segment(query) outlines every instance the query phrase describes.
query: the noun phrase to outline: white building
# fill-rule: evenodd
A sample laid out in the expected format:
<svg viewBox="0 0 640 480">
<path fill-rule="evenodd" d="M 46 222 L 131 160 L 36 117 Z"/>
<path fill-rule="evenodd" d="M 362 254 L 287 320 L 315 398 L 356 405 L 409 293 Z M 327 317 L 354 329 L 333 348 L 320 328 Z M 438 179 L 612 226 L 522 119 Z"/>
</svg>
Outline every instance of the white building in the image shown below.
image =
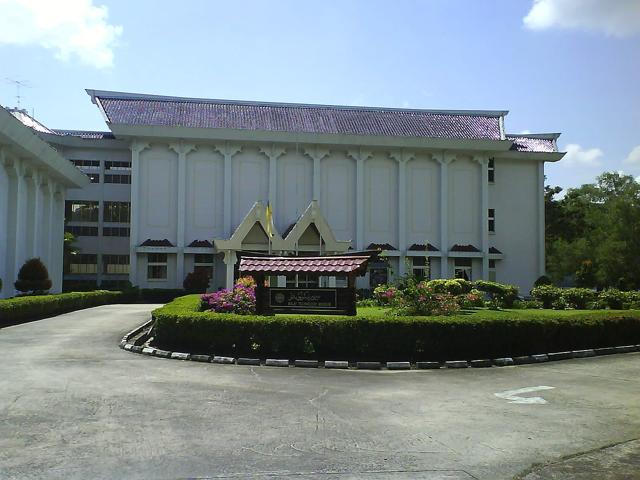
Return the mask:
<svg viewBox="0 0 640 480">
<path fill-rule="evenodd" d="M 370 265 L 370 273 L 358 282 L 361 289 L 405 273 L 407 268 L 432 278 L 466 276 L 474 280 L 484 278 L 519 285 L 524 293 L 544 271 L 544 162 L 561 160 L 556 144 L 557 134 L 510 135 L 504 132 L 505 111 L 442 111 L 270 103 L 181 98 L 89 90 L 89 94 L 103 116 L 111 132 L 62 131 L 37 128 L 41 136 L 92 177 L 92 185 L 70 191 L 67 206 L 67 228 L 77 235 L 82 254 L 66 279 L 122 280 L 128 270 L 131 282 L 145 288 L 181 288 L 185 274 L 195 269 L 206 269 L 212 273 L 212 288 L 228 286 L 233 280 L 238 251 L 258 251 L 296 255 L 382 249 L 389 262 Z M 265 206 L 271 203 L 275 226 L 274 237 L 268 242 Z M 281 284 L 313 285 L 314 279 L 280 278 Z"/>
<path fill-rule="evenodd" d="M 213 287 L 230 286 L 238 251 L 245 250 L 292 254 L 325 253 L 381 248 L 389 259 L 393 275 L 404 275 L 407 264 L 422 274 L 427 263 L 432 278 L 460 275 L 517 284 L 526 292 L 544 271 L 544 162 L 561 160 L 563 154 L 556 151 L 557 134 L 509 135 L 504 130 L 505 111 L 441 111 L 268 103 L 167 97 L 100 91 L 88 91 L 116 138 L 130 145 L 132 162 L 130 264 L 130 281 L 143 287 L 180 288 L 185 274 L 195 268 L 213 268 Z M 271 243 L 266 238 L 265 204 L 272 204 L 276 231 Z M 372 278 L 385 278 L 384 265 L 373 265 Z M 359 286 L 367 288 L 371 278 L 363 278 Z"/>
<path fill-rule="evenodd" d="M 67 188 L 84 186 L 88 184 L 88 178 L 75 168 L 53 148 L 36 135 L 32 129 L 26 127 L 6 110 L 0 107 L 0 277 L 3 282 L 0 299 L 15 295 L 14 283 L 19 270 L 26 260 L 33 257 L 39 257 L 47 267 L 53 284 L 51 292 L 60 292 L 62 284 L 63 259 L 64 199 Z"/>
</svg>

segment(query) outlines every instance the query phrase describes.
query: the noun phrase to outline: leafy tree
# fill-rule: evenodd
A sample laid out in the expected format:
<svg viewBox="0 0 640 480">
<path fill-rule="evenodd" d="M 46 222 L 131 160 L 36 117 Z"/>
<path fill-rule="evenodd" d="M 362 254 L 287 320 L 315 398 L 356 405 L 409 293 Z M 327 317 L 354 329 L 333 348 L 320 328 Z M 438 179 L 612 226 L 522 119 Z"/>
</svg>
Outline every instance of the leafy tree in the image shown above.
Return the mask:
<svg viewBox="0 0 640 480">
<path fill-rule="evenodd" d="M 64 232 L 63 253 L 63 267 L 65 272 L 69 272 L 71 261 L 73 257 L 78 254 L 80 250 L 75 246 L 76 238 L 72 233 L 68 232 Z"/>
<path fill-rule="evenodd" d="M 559 282 L 571 277 L 578 286 L 603 288 L 612 287 L 628 289 L 640 289 L 640 185 L 632 176 L 611 172 L 605 172 L 597 178 L 595 183 L 568 190 L 563 198 L 556 198 L 561 191 L 559 187 L 545 187 L 545 203 L 548 222 L 546 230 L 547 248 L 547 269 L 553 280 Z"/>
</svg>

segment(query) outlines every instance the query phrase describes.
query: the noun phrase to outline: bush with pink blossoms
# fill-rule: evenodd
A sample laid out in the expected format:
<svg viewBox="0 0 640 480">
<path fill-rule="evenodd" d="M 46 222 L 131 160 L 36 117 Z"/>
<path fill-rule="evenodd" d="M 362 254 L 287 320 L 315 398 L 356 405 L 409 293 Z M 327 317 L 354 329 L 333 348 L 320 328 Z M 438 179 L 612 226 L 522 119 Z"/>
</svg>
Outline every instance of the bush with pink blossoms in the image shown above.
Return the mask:
<svg viewBox="0 0 640 480">
<path fill-rule="evenodd" d="M 255 283 L 248 282 L 245 277 L 237 282 L 232 289 L 226 289 L 216 292 L 201 295 L 201 310 L 222 313 L 231 313 L 245 315 L 255 314 L 256 308 Z"/>
<path fill-rule="evenodd" d="M 384 306 L 393 305 L 398 299 L 400 293 L 398 289 L 394 286 L 386 284 L 382 284 L 375 287 L 373 294 L 374 298 L 378 305 Z"/>
<path fill-rule="evenodd" d="M 430 282 L 424 281 L 419 282 L 409 281 L 401 296 L 398 296 L 393 308 L 398 315 L 417 316 L 426 315 L 452 315 L 460 310 L 460 307 L 455 296 L 450 293 L 444 292 L 436 292 Z"/>
</svg>

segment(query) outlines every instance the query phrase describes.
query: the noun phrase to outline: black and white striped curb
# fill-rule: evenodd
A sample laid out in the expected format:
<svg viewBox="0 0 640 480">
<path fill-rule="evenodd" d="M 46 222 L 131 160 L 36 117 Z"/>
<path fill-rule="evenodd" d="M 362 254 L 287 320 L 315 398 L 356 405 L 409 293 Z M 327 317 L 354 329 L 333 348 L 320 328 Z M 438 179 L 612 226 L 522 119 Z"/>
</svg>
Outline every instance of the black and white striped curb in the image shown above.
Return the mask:
<svg viewBox="0 0 640 480">
<path fill-rule="evenodd" d="M 151 320 L 125 335 L 120 343 L 120 348 L 135 353 L 157 357 L 219 364 L 260 366 L 338 369 L 377 370 L 405 370 L 448 369 L 500 367 L 509 366 L 542 363 L 552 361 L 608 355 L 640 351 L 640 344 L 568 351 L 515 357 L 508 357 L 492 359 L 434 361 L 420 361 L 413 363 L 406 361 L 390 361 L 386 362 L 321 360 L 295 359 L 296 360 L 269 358 L 265 359 L 244 357 L 237 358 L 233 357 L 175 352 L 159 349 L 147 345 L 153 320 Z"/>
</svg>

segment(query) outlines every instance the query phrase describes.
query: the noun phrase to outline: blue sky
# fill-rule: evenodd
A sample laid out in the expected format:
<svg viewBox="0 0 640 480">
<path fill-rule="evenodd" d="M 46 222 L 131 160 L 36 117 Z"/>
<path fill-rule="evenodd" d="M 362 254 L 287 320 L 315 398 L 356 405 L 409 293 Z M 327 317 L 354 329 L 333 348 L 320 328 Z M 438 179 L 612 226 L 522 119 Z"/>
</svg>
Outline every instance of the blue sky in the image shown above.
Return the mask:
<svg viewBox="0 0 640 480">
<path fill-rule="evenodd" d="M 138 0 L 0 0 L 0 105 L 15 106 L 15 87 L 4 78 L 26 80 L 31 86 L 22 90 L 22 105 L 51 128 L 106 129 L 101 117 L 83 90 L 90 88 L 184 96 L 293 102 L 452 109 L 507 109 L 506 127 L 509 132 L 562 132 L 558 145 L 571 153 L 561 163 L 547 167 L 548 183 L 568 187 L 591 181 L 604 170 L 620 170 L 640 177 L 640 0 L 408 0 L 242 1 L 197 1 L 165 2 Z"/>
</svg>

